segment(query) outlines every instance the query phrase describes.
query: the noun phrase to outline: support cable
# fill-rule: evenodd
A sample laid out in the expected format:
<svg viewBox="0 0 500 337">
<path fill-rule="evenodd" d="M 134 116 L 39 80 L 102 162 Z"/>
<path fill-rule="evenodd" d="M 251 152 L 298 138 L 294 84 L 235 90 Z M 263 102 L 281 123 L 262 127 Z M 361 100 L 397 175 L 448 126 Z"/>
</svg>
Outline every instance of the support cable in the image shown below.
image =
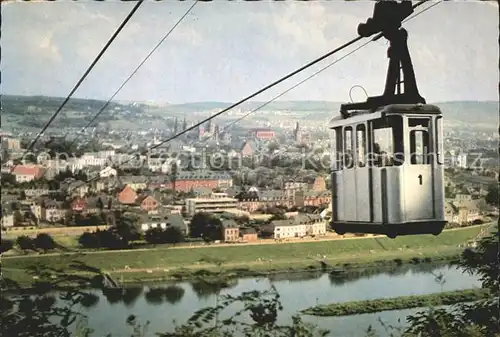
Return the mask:
<svg viewBox="0 0 500 337">
<path fill-rule="evenodd" d="M 90 127 L 103 111 L 104 111 L 114 98 L 137 72 L 143 65 L 152 55 L 169 36 L 191 11 L 198 2 L 200 0 L 195 0 L 194 2 L 183 15 L 174 25 L 163 37 L 149 53 L 122 84 L 114 93 L 105 104 L 89 122 L 77 135 L 73 141 L 72 140 L 71 146 L 73 146 L 80 135 L 89 127 Z"/>
<path fill-rule="evenodd" d="M 140 154 L 143 155 L 154 149 L 159 147 L 164 144 L 179 137 L 201 125 L 234 108 L 240 105 L 258 95 L 306 69 L 342 50 L 362 39 L 363 37 L 359 36 L 335 49 L 314 60 L 292 72 L 250 95 L 213 115 L 172 136 L 149 148 Z M 382 33 L 380 33 L 366 43 L 356 49 L 357 51 L 363 46 L 374 40 L 377 40 L 382 37 Z M 411 17 L 406 20 L 413 18 L 441 2 L 441 0 L 435 4 Z M 423 0 L 412 6 L 414 9 L 418 7 L 429 0 Z M 89 182 L 100 178 L 97 176 L 86 181 Z M 326 67 L 327 68 L 340 60 L 338 59 Z M 130 162 L 133 158 L 131 158 L 122 163 L 123 164 Z M 306 79 L 299 83 L 301 84 L 308 79 Z M 340 59 L 342 59 L 348 56 L 346 55 Z M 293 87 L 299 86 L 297 84 Z"/>
<path fill-rule="evenodd" d="M 144 0 L 140 0 L 133 8 L 112 36 L 108 41 L 104 47 L 99 53 L 92 63 L 60 106 L 45 125 L 32 142 L 28 147 L 23 157 L 32 149 L 41 136 L 47 129 L 61 111 L 66 104 L 88 75 L 94 67 L 99 60 L 107 50 L 111 44 L 129 21 L 142 4 Z"/>
<path fill-rule="evenodd" d="M 353 50 L 341 57 L 335 60 L 298 83 L 256 108 L 247 113 L 234 121 L 232 121 L 229 125 L 225 126 L 223 131 L 227 130 L 235 124 L 239 122 L 247 117 L 263 108 L 273 102 L 287 93 L 301 85 L 332 66 L 343 59 L 359 50 L 372 42 L 377 41 L 383 34 L 378 34 L 365 43 L 359 46 Z M 440 3 L 442 0 L 432 4 L 432 5 L 417 13 L 403 21 L 403 23 L 407 22 Z M 415 8 L 426 1 L 417 4 L 413 7 Z"/>
</svg>

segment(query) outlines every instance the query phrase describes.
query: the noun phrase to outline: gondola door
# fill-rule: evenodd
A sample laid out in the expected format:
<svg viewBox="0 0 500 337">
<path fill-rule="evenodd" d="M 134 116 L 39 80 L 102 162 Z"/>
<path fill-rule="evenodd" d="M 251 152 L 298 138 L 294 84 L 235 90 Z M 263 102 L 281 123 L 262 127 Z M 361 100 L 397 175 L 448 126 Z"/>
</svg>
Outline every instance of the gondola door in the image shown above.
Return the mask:
<svg viewBox="0 0 500 337">
<path fill-rule="evenodd" d="M 367 133 L 367 123 L 361 123 L 356 125 L 354 141 L 355 140 L 356 157 L 355 168 L 356 209 L 357 221 L 362 222 L 370 222 L 371 218 L 370 185 L 369 175 L 370 171 L 367 161 Z"/>
<path fill-rule="evenodd" d="M 356 163 L 353 126 L 343 126 L 343 165 L 342 169 L 343 183 L 342 190 L 343 188 L 343 208 L 345 221 L 350 222 L 354 222 L 358 221 L 357 216 L 357 197 L 356 182 L 355 161 Z"/>
<path fill-rule="evenodd" d="M 405 134 L 405 142 L 407 145 L 405 151 L 405 175 L 404 179 L 405 193 L 405 213 L 406 221 L 415 221 L 430 220 L 434 218 L 435 212 L 435 203 L 433 162 L 431 153 L 434 151 L 433 140 L 431 129 L 431 117 L 407 117 L 407 126 Z"/>
</svg>

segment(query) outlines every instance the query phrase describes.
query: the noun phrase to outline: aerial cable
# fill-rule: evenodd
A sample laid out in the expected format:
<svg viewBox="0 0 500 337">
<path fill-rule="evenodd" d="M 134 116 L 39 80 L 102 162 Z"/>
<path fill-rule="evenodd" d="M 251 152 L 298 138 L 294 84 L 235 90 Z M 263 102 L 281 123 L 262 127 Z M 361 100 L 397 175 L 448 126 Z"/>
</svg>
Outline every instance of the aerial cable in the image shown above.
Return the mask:
<svg viewBox="0 0 500 337">
<path fill-rule="evenodd" d="M 297 87 L 329 68 L 338 62 L 374 41 L 378 40 L 382 35 L 378 34 L 369 40 L 343 56 L 335 60 L 306 78 L 291 87 L 263 104 L 247 113 L 224 127 L 224 131 L 228 130 L 232 126 L 237 123 L 266 106 L 268 105 Z M 440 3 L 442 0 L 437 2 L 419 12 L 408 18 L 403 21 L 403 23 L 407 22 Z M 426 1 L 417 4 L 413 7 L 415 8 Z"/>
<path fill-rule="evenodd" d="M 66 98 L 61 105 L 52 116 L 47 123 L 38 134 L 32 142 L 28 147 L 23 157 L 32 149 L 41 136 L 47 129 L 53 121 L 61 111 L 62 109 L 82 83 L 96 64 L 119 34 L 125 26 L 142 4 L 143 0 L 137 1 L 137 3 L 118 28 L 104 47 L 100 52 L 69 94 Z"/>
<path fill-rule="evenodd" d="M 173 136 L 149 148 L 140 154 L 146 154 L 150 151 L 166 143 L 179 137 L 201 125 L 205 123 L 243 103 L 280 83 L 304 70 L 313 65 L 353 44 L 363 38 L 359 36 L 350 41 L 320 57 L 296 70 L 256 92 L 237 102 L 217 113 L 201 121 Z M 358 50 L 363 46 L 374 40 L 379 39 L 383 35 L 380 33 L 366 43 L 355 49 Z M 440 1 L 435 4 L 426 9 L 425 9 L 405 21 L 413 18 L 441 2 Z M 423 0 L 412 6 L 415 8 L 430 0 Z M 97 176 L 86 181 L 89 182 L 100 178 Z M 131 158 L 122 163 L 123 164 L 130 162 L 133 159 Z M 339 59 L 333 62 L 337 62 L 341 59 Z M 343 58 L 348 56 L 346 54 Z M 301 82 L 302 84 L 305 80 Z"/>
<path fill-rule="evenodd" d="M 362 39 L 364 37 L 358 36 L 350 41 L 335 49 L 314 60 L 276 81 L 272 83 L 232 105 L 215 114 L 210 117 L 205 119 L 173 136 L 153 146 L 141 153 L 141 154 L 145 154 L 154 149 L 168 142 L 177 138 L 201 125 L 214 118 L 224 113 L 245 102 L 280 83 L 304 70 L 341 50 Z M 100 177 L 97 176 L 87 181 L 89 182 Z M 132 158 L 126 160 L 123 164 L 130 162 Z"/>
<path fill-rule="evenodd" d="M 173 136 L 157 144 L 150 148 L 150 150 L 158 147 L 172 140 L 177 138 L 201 125 L 234 108 L 240 105 L 275 86 L 299 73 L 313 65 L 338 52 L 358 41 L 363 37 L 359 36 L 350 41 L 318 58 L 281 78 L 252 94 L 244 98 L 219 112 L 201 121 Z"/>
<path fill-rule="evenodd" d="M 362 36 L 358 36 L 350 41 L 335 49 L 314 60 L 274 82 L 241 100 L 237 102 L 217 113 L 201 121 L 173 136 L 157 144 L 150 148 L 145 153 L 181 136 L 188 132 L 205 123 L 230 110 L 242 104 L 256 96 L 262 93 L 299 73 L 308 68 L 325 59 L 342 50 L 355 43 L 363 38 Z M 418 3 L 412 6 L 413 9 L 430 0 L 423 0 Z M 374 38 L 376 39 L 382 37 L 381 33 Z"/>
<path fill-rule="evenodd" d="M 163 37 L 149 53 L 135 69 L 130 75 L 123 83 L 114 93 L 105 104 L 90 121 L 77 135 L 71 144 L 71 146 L 74 145 L 79 136 L 92 124 L 107 107 L 111 102 L 114 98 L 143 65 L 160 46 L 171 34 L 176 28 L 191 11 L 198 2 L 200 0 L 195 0 L 194 2 L 188 9 L 184 14 L 174 25 Z"/>
</svg>

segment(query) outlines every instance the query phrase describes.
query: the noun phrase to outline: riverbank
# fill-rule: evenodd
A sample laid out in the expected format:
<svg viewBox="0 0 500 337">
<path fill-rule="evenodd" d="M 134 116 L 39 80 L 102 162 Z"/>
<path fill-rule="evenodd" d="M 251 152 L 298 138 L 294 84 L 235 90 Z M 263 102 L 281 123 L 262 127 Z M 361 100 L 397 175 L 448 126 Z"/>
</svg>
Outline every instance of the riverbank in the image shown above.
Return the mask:
<svg viewBox="0 0 500 337">
<path fill-rule="evenodd" d="M 357 301 L 316 306 L 302 311 L 302 314 L 316 316 L 328 317 L 353 315 L 373 313 L 385 311 L 399 310 L 447 305 L 452 305 L 460 303 L 472 302 L 488 298 L 491 295 L 487 289 L 467 289 L 461 290 L 444 292 L 424 295 L 406 296 L 385 299 L 381 299 L 361 301 Z"/>
<path fill-rule="evenodd" d="M 356 239 L 299 243 L 285 243 L 270 245 L 231 246 L 221 247 L 208 247 L 196 249 L 183 248 L 167 249 L 131 250 L 127 251 L 71 254 L 54 254 L 2 257 L 3 276 L 26 286 L 30 285 L 37 274 L 28 272 L 33 265 L 45 270 L 58 270 L 62 273 L 76 275 L 92 275 L 85 268 L 69 267 L 78 263 L 109 273 L 112 277 L 123 283 L 142 283 L 147 281 L 184 280 L 195 278 L 201 275 L 223 277 L 241 277 L 293 271 L 341 268 L 347 269 L 366 268 L 374 268 L 408 262 L 415 258 L 424 261 L 448 261 L 454 258 L 462 251 L 464 243 L 476 237 L 481 232 L 483 225 L 446 231 L 438 236 L 427 235 L 400 237 L 395 239 L 381 238 Z"/>
</svg>

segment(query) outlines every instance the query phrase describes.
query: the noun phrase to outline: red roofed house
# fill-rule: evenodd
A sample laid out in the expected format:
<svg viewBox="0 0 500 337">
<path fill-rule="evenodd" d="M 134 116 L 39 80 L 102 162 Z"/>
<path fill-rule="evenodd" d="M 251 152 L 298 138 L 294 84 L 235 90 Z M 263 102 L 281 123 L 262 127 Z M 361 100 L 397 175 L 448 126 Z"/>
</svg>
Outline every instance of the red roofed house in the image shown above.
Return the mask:
<svg viewBox="0 0 500 337">
<path fill-rule="evenodd" d="M 324 178 L 320 176 L 318 176 L 315 180 L 312 187 L 312 190 L 316 192 L 322 192 L 326 190 L 326 183 Z"/>
<path fill-rule="evenodd" d="M 118 201 L 122 204 L 134 204 L 138 196 L 136 192 L 128 185 L 126 185 L 123 189 L 118 195 Z"/>
<path fill-rule="evenodd" d="M 23 182 L 27 182 L 39 179 L 43 176 L 45 170 L 42 166 L 36 165 L 16 165 L 12 171 L 12 173 L 15 177 L 16 178 L 16 182 L 22 183 Z"/>
<path fill-rule="evenodd" d="M 275 138 L 275 132 L 270 129 L 254 129 L 250 131 L 250 135 L 255 138 L 261 140 L 273 140 L 271 139 Z"/>
<path fill-rule="evenodd" d="M 145 210 L 146 211 L 151 211 L 157 209 L 160 204 L 153 196 L 149 195 L 144 197 L 143 198 L 140 204 L 141 209 Z"/>
<path fill-rule="evenodd" d="M 82 212 L 86 210 L 87 206 L 87 204 L 85 199 L 80 197 L 78 197 L 74 199 L 71 204 L 71 209 L 75 212 Z"/>
</svg>

